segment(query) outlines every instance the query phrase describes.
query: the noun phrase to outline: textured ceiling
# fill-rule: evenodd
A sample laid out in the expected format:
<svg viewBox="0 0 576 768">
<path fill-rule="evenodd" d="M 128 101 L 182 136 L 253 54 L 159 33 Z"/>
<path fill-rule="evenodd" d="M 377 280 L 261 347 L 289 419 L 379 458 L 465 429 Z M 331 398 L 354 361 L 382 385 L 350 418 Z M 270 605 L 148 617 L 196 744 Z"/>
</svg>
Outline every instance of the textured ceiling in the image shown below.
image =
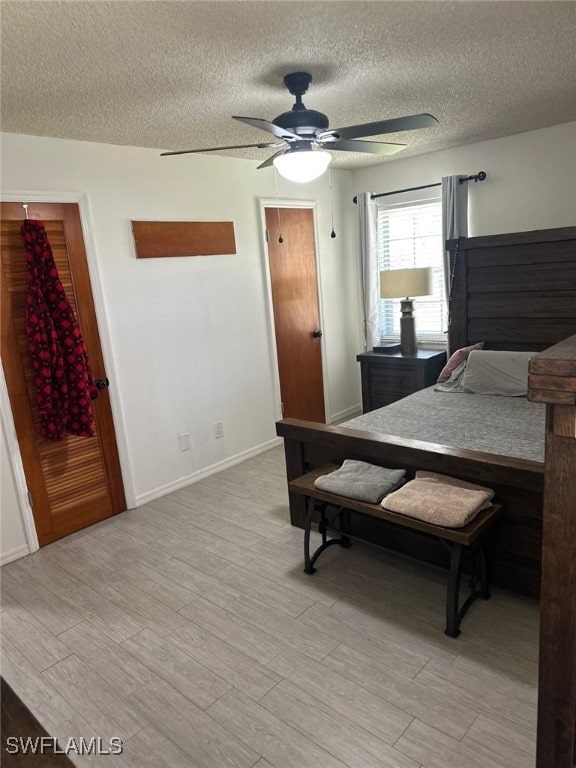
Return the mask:
<svg viewBox="0 0 576 768">
<path fill-rule="evenodd" d="M 307 107 L 326 113 L 333 127 L 429 111 L 439 119 L 439 127 L 380 138 L 410 144 L 398 158 L 545 127 L 576 119 L 575 71 L 576 9 L 575 2 L 505 0 L 449 2 L 425 0 L 320 1 L 234 0 L 164 2 L 160 0 L 36 2 L 1 0 L 1 126 L 3 131 L 172 150 L 269 141 L 269 135 L 229 119 L 232 113 L 270 119 L 292 107 L 293 97 L 281 86 L 282 75 L 301 68 L 313 73 L 313 84 L 304 100 Z M 338 153 L 336 166 L 352 168 L 387 160 L 362 154 Z M 266 159 L 269 149 L 229 151 L 230 156 Z M 169 158 L 165 162 L 186 162 L 186 158 Z"/>
</svg>

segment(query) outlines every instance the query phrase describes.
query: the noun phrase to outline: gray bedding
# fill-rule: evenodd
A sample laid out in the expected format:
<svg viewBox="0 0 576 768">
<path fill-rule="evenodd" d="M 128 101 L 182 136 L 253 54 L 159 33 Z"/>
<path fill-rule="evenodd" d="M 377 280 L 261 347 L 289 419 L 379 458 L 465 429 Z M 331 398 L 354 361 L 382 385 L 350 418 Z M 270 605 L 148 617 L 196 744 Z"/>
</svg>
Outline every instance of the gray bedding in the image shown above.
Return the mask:
<svg viewBox="0 0 576 768">
<path fill-rule="evenodd" d="M 468 394 L 463 393 L 455 395 L 435 391 L 431 386 L 389 405 L 340 424 L 340 427 L 358 429 L 449 446 L 544 462 L 545 404 L 530 403 L 526 398 Z"/>
</svg>

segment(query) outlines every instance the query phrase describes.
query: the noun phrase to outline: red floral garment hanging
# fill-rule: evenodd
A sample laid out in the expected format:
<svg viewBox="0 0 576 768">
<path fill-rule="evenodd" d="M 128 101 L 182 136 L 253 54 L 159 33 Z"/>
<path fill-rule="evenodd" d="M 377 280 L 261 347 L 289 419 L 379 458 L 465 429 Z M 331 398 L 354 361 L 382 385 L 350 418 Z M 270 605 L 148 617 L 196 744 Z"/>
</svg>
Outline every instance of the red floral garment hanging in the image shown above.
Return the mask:
<svg viewBox="0 0 576 768">
<path fill-rule="evenodd" d="M 20 230 L 27 253 L 28 283 L 26 324 L 28 342 L 35 378 L 42 436 L 50 440 L 61 440 L 65 432 L 75 435 L 89 437 L 94 435 L 94 415 L 91 402 L 98 394 L 88 360 L 85 344 L 76 318 L 60 280 L 44 225 L 41 221 L 25 220 Z"/>
</svg>

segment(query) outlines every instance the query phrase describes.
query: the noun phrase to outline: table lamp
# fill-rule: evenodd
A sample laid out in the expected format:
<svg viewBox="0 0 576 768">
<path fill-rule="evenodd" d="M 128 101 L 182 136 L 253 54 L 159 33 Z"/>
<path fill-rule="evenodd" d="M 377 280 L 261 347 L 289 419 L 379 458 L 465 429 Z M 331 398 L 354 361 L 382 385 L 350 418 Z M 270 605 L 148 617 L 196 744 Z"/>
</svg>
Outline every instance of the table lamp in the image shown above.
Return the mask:
<svg viewBox="0 0 576 768">
<path fill-rule="evenodd" d="M 380 294 L 382 298 L 402 298 L 401 305 L 400 331 L 401 353 L 405 355 L 415 355 L 417 350 L 413 301 L 412 297 L 432 294 L 432 268 L 416 268 L 389 270 L 380 272 Z"/>
</svg>

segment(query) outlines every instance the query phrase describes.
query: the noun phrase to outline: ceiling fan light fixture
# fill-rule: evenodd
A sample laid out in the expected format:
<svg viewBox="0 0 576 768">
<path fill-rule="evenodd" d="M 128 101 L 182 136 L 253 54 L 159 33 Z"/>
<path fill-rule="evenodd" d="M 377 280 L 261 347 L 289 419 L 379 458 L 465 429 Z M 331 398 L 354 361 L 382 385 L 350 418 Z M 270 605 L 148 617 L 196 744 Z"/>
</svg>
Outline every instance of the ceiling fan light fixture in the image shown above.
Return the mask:
<svg viewBox="0 0 576 768">
<path fill-rule="evenodd" d="M 234 119 L 253 128 L 257 128 L 273 135 L 277 141 L 256 144 L 171 151 L 161 155 L 176 155 L 253 147 L 264 148 L 269 147 L 282 148 L 259 165 L 258 169 L 267 168 L 273 165 L 282 176 L 297 183 L 306 183 L 319 178 L 329 167 L 331 155 L 322 149 L 323 145 L 331 151 L 358 152 L 376 155 L 390 155 L 402 149 L 407 145 L 374 141 L 357 141 L 365 137 L 435 127 L 439 121 L 433 116 L 426 113 L 330 129 L 328 117 L 320 112 L 306 108 L 302 100 L 312 80 L 312 74 L 298 71 L 286 74 L 283 79 L 284 85 L 296 99 L 292 109 L 279 115 L 271 121 L 261 118 L 233 116 Z"/>
<path fill-rule="evenodd" d="M 304 150 L 290 150 L 285 153 L 274 158 L 273 163 L 279 174 L 288 180 L 299 183 L 304 183 L 312 181 L 320 177 L 327 169 L 331 160 L 331 156 L 329 152 L 319 149 L 308 149 Z"/>
</svg>

